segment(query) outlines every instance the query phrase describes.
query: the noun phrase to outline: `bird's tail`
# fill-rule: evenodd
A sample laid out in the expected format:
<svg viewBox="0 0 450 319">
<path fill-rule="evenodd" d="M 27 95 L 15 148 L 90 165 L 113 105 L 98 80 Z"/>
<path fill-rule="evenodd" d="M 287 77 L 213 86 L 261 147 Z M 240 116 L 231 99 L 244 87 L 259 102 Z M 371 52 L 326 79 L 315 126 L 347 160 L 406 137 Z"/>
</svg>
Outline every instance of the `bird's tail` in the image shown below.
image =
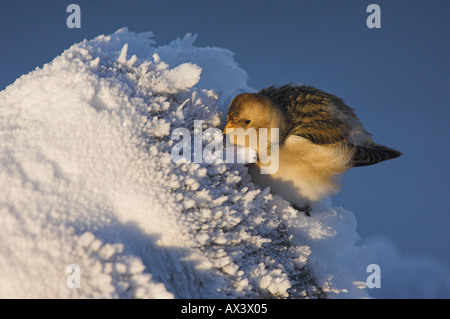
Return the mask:
<svg viewBox="0 0 450 319">
<path fill-rule="evenodd" d="M 392 159 L 399 157 L 402 153 L 394 149 L 378 144 L 374 144 L 369 146 L 363 146 L 355 145 L 356 151 L 351 161 L 353 167 L 367 166 L 376 164 L 380 162 Z"/>
</svg>

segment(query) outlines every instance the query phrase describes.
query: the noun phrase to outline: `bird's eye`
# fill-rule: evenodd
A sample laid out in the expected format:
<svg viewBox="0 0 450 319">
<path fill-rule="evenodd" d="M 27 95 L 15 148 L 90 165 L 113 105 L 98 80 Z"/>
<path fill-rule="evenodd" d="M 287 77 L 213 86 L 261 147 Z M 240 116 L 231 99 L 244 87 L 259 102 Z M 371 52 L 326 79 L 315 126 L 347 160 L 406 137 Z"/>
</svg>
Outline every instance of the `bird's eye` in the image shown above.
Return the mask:
<svg viewBox="0 0 450 319">
<path fill-rule="evenodd" d="M 243 122 L 247 125 L 250 124 L 251 120 L 246 120 Z"/>
</svg>

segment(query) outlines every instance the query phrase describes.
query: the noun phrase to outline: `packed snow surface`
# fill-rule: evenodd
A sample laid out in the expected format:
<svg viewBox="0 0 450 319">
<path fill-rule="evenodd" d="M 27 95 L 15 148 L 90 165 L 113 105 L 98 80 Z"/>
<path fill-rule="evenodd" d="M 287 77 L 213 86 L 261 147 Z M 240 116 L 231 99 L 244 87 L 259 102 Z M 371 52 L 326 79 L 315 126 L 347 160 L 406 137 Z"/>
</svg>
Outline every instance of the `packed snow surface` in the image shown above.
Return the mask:
<svg viewBox="0 0 450 319">
<path fill-rule="evenodd" d="M 292 208 L 289 203 L 252 183 L 245 164 L 174 162 L 171 156 L 172 147 L 179 141 L 171 135 L 176 128 L 185 128 L 194 134 L 194 120 L 202 120 L 202 129 L 219 128 L 230 101 L 237 93 L 252 91 L 247 85 L 247 74 L 234 61 L 232 52 L 226 49 L 194 46 L 195 36 L 189 34 L 164 46 L 155 46 L 151 32 L 136 34 L 124 28 L 111 35 L 75 44 L 51 62 L 20 78 L 0 94 L 0 298 L 318 298 L 322 297 L 359 298 L 368 297 L 366 266 L 376 261 L 373 251 L 359 244 L 354 213 L 326 204 L 320 206 L 308 217 Z M 203 134 L 203 147 L 214 138 L 213 134 Z M 79 286 L 73 286 L 79 273 Z"/>
</svg>

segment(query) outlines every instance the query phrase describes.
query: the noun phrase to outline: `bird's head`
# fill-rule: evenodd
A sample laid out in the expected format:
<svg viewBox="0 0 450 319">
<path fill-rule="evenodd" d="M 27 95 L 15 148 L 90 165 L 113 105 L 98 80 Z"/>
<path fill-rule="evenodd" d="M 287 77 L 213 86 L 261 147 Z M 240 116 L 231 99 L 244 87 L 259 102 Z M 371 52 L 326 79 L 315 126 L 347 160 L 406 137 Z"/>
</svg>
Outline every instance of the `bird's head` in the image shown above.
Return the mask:
<svg viewBox="0 0 450 319">
<path fill-rule="evenodd" d="M 236 96 L 231 103 L 227 115 L 227 122 L 224 133 L 227 128 L 230 133 L 234 129 L 241 128 L 245 130 L 249 128 L 254 128 L 257 130 L 260 128 L 278 128 L 281 130 L 285 120 L 285 116 L 280 108 L 276 105 L 268 98 L 260 94 L 244 93 Z"/>
<path fill-rule="evenodd" d="M 267 142 L 271 142 L 271 129 L 275 128 L 279 129 L 279 137 L 283 137 L 287 126 L 284 112 L 268 98 L 260 94 L 244 93 L 236 96 L 231 103 L 227 115 L 227 123 L 224 130 L 224 134 L 230 134 L 234 132 L 238 129 L 243 129 L 244 134 L 249 135 L 252 128 L 256 134 L 259 142 L 260 136 L 260 129 L 263 128 L 267 129 L 268 137 Z M 247 141 L 245 146 L 249 146 Z"/>
</svg>

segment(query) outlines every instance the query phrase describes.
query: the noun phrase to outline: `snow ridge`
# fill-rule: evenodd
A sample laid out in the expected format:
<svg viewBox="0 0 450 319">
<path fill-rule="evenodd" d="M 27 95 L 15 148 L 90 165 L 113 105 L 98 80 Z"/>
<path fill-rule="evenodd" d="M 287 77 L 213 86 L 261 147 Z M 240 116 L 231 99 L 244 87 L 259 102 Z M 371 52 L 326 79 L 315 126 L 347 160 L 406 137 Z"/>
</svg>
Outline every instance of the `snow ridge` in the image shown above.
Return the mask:
<svg viewBox="0 0 450 319">
<path fill-rule="evenodd" d="M 247 87 L 247 74 L 239 68 L 229 50 L 216 48 L 198 48 L 194 46 L 195 36 L 188 35 L 165 46 L 155 47 L 150 33 L 136 34 L 124 28 L 109 36 L 102 36 L 73 45 L 50 63 L 24 76 L 0 93 L 0 270 L 0 297 L 103 298 L 282 298 L 368 297 L 361 284 L 370 253 L 356 245 L 359 239 L 353 214 L 344 210 L 323 205 L 309 218 L 292 208 L 289 203 L 252 183 L 244 164 L 173 163 L 171 157 L 173 130 L 182 126 L 194 133 L 194 120 L 203 120 L 203 128 L 219 127 L 228 102 L 239 92 L 253 90 Z M 68 288 L 66 267 L 76 263 L 81 269 L 81 289 Z M 214 137 L 205 135 L 203 146 Z"/>
</svg>

